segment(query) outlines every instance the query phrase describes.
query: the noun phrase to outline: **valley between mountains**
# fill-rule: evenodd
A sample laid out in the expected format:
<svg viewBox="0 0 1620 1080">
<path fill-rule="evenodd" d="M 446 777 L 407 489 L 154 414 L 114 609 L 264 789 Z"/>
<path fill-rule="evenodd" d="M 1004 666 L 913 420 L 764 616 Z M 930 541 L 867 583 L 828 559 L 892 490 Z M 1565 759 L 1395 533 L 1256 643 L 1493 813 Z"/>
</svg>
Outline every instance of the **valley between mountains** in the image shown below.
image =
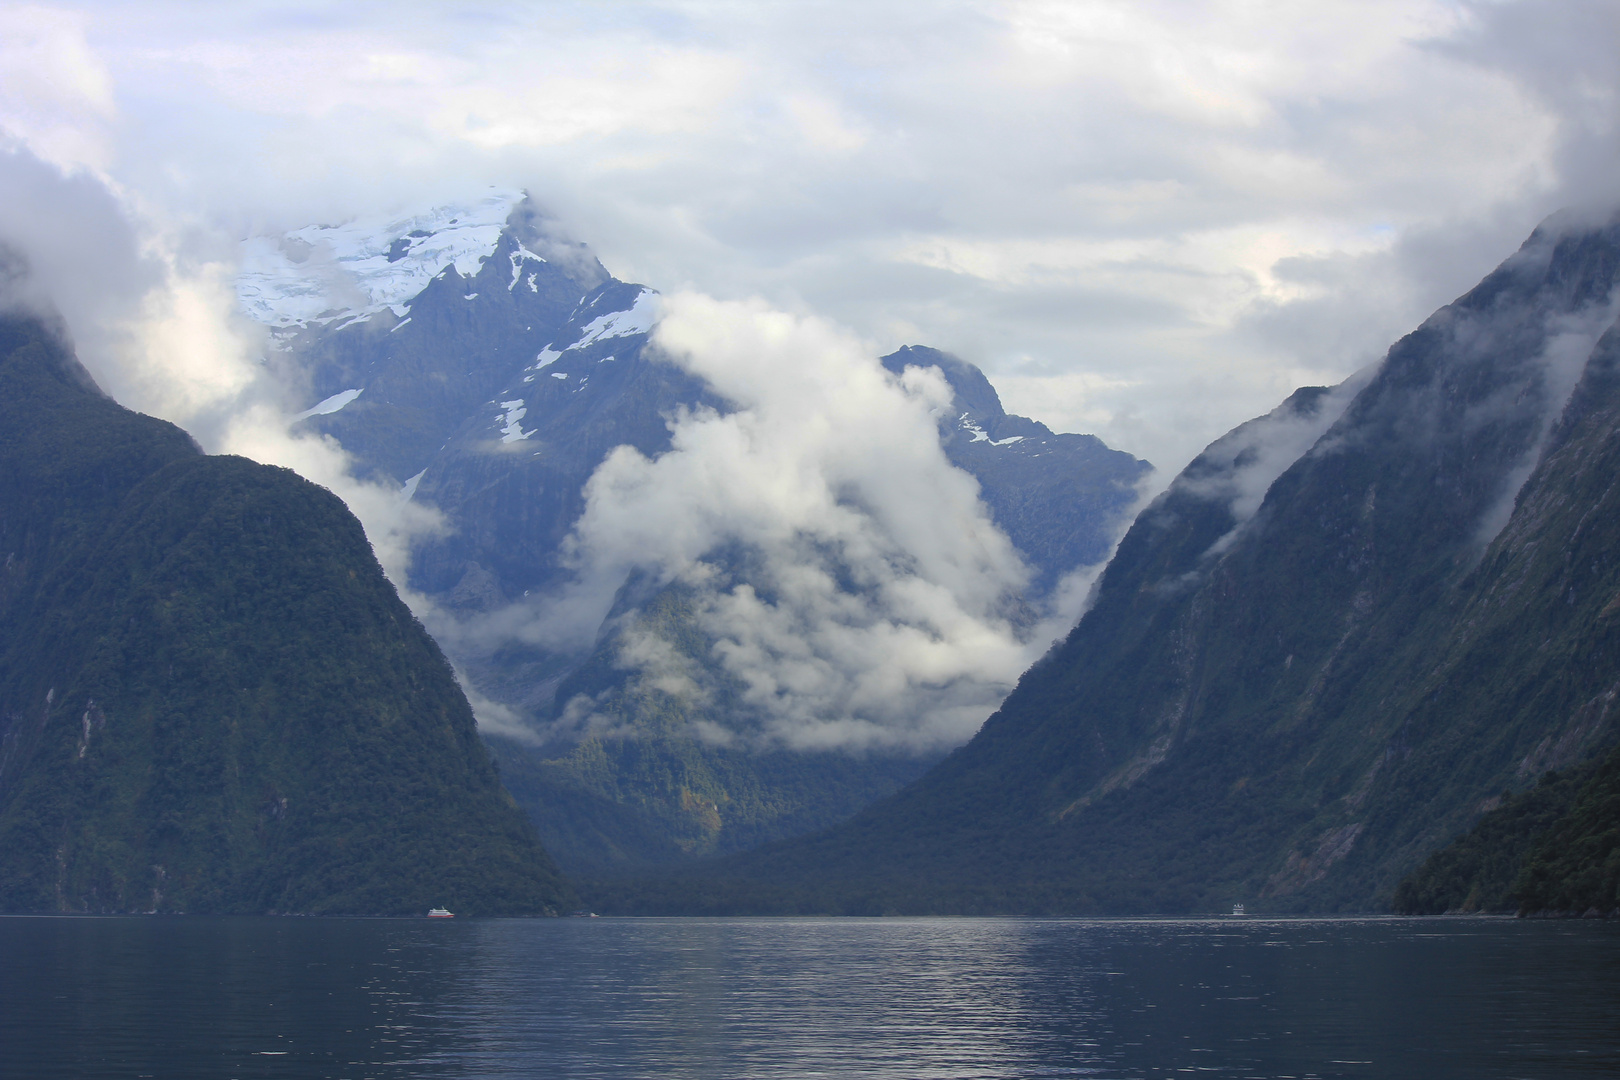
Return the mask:
<svg viewBox="0 0 1620 1080">
<path fill-rule="evenodd" d="M 492 190 L 467 203 L 251 240 L 236 295 L 265 338 L 264 364 L 288 389 L 290 431 L 341 446 L 354 474 L 415 529 L 389 579 L 342 501 L 288 471 L 203 453 L 176 427 L 121 409 L 89 380 L 50 313 L 13 309 L 0 328 L 0 557 L 0 906 L 7 910 L 407 914 L 446 904 L 470 914 L 642 913 L 1091 914 L 1473 910 L 1605 914 L 1620 908 L 1615 700 L 1620 693 L 1620 223 L 1555 216 L 1483 281 L 1339 387 L 1308 387 L 1213 443 L 1155 496 L 1147 461 L 1009 412 L 977 366 L 919 343 L 879 357 L 818 321 L 619 281 L 521 192 Z"/>
</svg>

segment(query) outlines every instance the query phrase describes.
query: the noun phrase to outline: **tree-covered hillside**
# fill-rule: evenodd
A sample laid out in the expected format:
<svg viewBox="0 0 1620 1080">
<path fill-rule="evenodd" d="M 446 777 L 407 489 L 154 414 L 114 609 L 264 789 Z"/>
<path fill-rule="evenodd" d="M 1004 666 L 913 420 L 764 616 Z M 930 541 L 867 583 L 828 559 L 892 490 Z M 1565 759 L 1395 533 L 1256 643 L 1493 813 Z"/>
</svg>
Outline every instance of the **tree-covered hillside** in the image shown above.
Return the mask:
<svg viewBox="0 0 1620 1080">
<path fill-rule="evenodd" d="M 1619 745 L 1600 761 L 1544 775 L 1534 789 L 1506 795 L 1500 805 L 1483 816 L 1473 828 L 1433 855 L 1397 887 L 1392 906 L 1401 915 L 1488 912 L 1534 915 L 1611 915 L 1620 911 L 1620 749 Z"/>
<path fill-rule="evenodd" d="M 102 395 L 49 328 L 30 317 L 0 319 L 0 909 L 15 911 L 132 911 L 410 914 L 441 904 L 463 913 L 556 913 L 572 896 L 502 787 L 446 660 L 385 580 L 359 524 L 335 496 L 287 471 L 229 457 L 205 457 L 177 427 L 126 410 Z"/>
</svg>

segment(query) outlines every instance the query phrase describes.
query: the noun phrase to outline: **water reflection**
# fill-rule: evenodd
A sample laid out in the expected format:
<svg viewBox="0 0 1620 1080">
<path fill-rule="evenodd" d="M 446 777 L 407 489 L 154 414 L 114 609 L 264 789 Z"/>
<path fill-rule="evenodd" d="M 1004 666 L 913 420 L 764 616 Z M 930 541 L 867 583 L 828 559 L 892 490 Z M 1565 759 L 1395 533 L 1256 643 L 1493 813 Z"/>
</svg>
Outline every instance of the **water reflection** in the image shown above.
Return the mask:
<svg viewBox="0 0 1620 1080">
<path fill-rule="evenodd" d="M 1147 1077 L 1199 1071 L 1237 1077 L 1546 1077 L 1612 1075 L 1620 1066 L 1620 925 L 1489 920 L 692 920 L 430 921 L 164 918 L 99 919 L 0 918 L 0 1076 L 9 1077 L 730 1077 Z"/>
</svg>

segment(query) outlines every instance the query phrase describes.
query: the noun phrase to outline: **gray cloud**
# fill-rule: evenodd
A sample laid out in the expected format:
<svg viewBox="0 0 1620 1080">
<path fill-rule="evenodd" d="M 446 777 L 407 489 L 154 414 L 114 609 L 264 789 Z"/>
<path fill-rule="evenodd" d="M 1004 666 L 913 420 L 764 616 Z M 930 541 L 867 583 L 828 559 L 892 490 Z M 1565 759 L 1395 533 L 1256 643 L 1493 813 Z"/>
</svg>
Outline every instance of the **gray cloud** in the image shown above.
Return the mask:
<svg viewBox="0 0 1620 1080">
<path fill-rule="evenodd" d="M 85 364 L 109 393 L 127 392 L 121 360 L 134 323 L 141 317 L 140 301 L 161 279 L 161 267 L 140 254 L 138 237 L 119 202 L 97 178 L 85 172 L 68 174 L 34 156 L 24 147 L 14 145 L 0 151 L 0 241 L 26 263 L 27 279 L 14 283 L 7 300 L 29 306 L 35 313 L 60 315 Z"/>
</svg>

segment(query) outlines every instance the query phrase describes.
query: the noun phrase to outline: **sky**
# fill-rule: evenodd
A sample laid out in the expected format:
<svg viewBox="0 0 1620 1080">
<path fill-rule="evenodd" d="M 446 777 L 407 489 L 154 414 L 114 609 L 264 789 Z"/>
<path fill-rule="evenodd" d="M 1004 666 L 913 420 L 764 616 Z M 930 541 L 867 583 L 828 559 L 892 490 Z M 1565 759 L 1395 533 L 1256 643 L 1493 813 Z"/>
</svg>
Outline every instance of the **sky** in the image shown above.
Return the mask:
<svg viewBox="0 0 1620 1080">
<path fill-rule="evenodd" d="M 882 354 L 907 343 L 942 347 L 984 367 L 1011 408 L 1063 430 L 1091 432 L 1160 466 L 1164 481 L 1205 444 L 1304 385 L 1340 382 L 1507 256 L 1548 212 L 1620 198 L 1620 6 L 1599 2 L 1132 2 L 868 3 L 59 4 L 0 7 L 0 194 L 0 238 L 59 268 L 60 303 L 93 371 L 125 402 L 207 427 L 206 403 L 227 397 L 241 375 L 229 278 L 244 236 L 464 196 L 487 183 L 525 188 L 620 278 L 825 319 Z"/>
</svg>

